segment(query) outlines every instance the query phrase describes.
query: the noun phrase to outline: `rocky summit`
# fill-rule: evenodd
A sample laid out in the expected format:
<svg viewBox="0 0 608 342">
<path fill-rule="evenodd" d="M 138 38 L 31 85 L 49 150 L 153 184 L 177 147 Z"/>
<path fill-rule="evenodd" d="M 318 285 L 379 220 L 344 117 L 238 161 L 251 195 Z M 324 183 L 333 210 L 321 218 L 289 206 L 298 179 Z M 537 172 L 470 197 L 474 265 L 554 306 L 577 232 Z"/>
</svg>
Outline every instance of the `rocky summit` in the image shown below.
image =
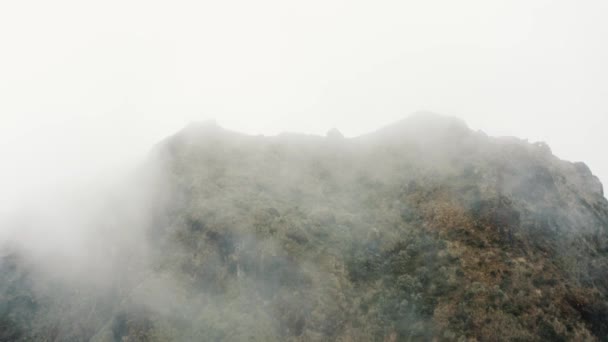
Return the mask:
<svg viewBox="0 0 608 342">
<path fill-rule="evenodd" d="M 149 158 L 123 186 L 94 201 L 95 214 L 77 222 L 82 250 L 63 254 L 68 248 L 52 248 L 46 253 L 34 253 L 27 242 L 4 243 L 0 268 L 0 341 L 536 341 L 608 341 L 608 204 L 601 184 L 585 164 L 559 160 L 545 143 L 531 143 L 515 138 L 496 138 L 471 130 L 460 120 L 423 112 L 367 135 L 347 139 L 336 129 L 323 136 L 284 134 L 270 137 L 245 135 L 223 129 L 213 123 L 192 124 L 155 146 Z M 22 229 L 50 223 L 17 221 Z"/>
</svg>

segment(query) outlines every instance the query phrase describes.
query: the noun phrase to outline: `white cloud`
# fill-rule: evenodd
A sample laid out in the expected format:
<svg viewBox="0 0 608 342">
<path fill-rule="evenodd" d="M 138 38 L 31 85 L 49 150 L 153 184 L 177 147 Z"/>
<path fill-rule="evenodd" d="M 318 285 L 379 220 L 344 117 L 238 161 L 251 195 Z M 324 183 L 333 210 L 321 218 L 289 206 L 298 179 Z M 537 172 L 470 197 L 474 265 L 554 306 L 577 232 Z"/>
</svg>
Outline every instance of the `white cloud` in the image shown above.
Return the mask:
<svg viewBox="0 0 608 342">
<path fill-rule="evenodd" d="M 286 130 L 322 134 L 335 125 L 348 136 L 367 132 L 421 109 L 462 117 L 473 127 L 498 135 L 512 135 L 549 142 L 556 154 L 565 159 L 586 161 L 603 180 L 608 179 L 608 163 L 603 153 L 608 115 L 608 46 L 604 41 L 608 34 L 606 1 L 571 2 L 567 1 L 409 1 L 310 1 L 304 2 L 264 1 L 197 2 L 193 1 L 110 1 L 98 2 L 33 0 L 0 2 L 0 152 L 3 157 L 1 185 L 8 203 L 30 191 L 90 176 L 141 157 L 151 145 L 190 121 L 214 118 L 221 124 L 243 132 L 273 134 Z"/>
</svg>

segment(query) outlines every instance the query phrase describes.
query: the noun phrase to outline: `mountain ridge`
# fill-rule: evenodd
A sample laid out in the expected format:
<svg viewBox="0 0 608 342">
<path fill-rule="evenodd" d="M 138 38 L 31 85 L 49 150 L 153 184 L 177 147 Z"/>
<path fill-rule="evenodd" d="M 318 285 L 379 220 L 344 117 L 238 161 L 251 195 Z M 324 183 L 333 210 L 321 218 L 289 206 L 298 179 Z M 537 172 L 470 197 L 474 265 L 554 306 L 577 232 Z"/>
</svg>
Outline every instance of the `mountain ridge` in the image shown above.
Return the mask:
<svg viewBox="0 0 608 342">
<path fill-rule="evenodd" d="M 93 275 L 84 270 L 66 279 L 39 274 L 16 256 L 3 259 L 0 283 L 0 340 L 65 340 L 122 341 L 126 340 L 309 341 L 365 341 L 606 340 L 608 333 L 608 205 L 601 184 L 585 164 L 565 162 L 554 156 L 546 145 L 508 138 L 493 138 L 470 129 L 458 119 L 420 113 L 366 135 L 352 138 L 287 134 L 268 137 L 240 134 L 209 123 L 190 125 L 157 145 L 149 161 L 132 182 L 137 195 L 118 199 L 100 215 L 108 222 L 91 228 L 96 254 L 81 254 L 78 263 L 101 263 Z M 79 277 L 103 278 L 97 287 L 71 281 Z M 52 274 L 57 268 L 40 266 Z"/>
</svg>

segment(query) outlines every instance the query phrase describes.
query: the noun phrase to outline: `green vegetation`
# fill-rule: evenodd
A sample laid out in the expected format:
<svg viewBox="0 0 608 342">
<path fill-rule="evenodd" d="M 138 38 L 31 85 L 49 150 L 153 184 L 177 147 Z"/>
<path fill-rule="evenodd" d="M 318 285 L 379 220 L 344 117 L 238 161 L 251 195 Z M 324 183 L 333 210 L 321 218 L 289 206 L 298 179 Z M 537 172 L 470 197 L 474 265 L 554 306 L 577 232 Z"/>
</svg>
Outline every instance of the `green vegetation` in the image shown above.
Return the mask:
<svg viewBox="0 0 608 342">
<path fill-rule="evenodd" d="M 96 287 L 46 277 L 13 254 L 3 259 L 0 286 L 0 340 L 95 341 L 495 341 L 607 341 L 608 330 L 608 205 L 599 183 L 586 168 L 556 159 L 544 145 L 490 138 L 468 130 L 462 123 L 447 118 L 414 118 L 361 138 L 285 136 L 270 138 L 244 136 L 208 126 L 192 126 L 161 144 L 155 154 L 163 170 L 162 182 L 169 185 L 162 206 L 155 208 L 143 243 L 150 246 L 146 267 L 123 267 L 110 286 Z"/>
</svg>

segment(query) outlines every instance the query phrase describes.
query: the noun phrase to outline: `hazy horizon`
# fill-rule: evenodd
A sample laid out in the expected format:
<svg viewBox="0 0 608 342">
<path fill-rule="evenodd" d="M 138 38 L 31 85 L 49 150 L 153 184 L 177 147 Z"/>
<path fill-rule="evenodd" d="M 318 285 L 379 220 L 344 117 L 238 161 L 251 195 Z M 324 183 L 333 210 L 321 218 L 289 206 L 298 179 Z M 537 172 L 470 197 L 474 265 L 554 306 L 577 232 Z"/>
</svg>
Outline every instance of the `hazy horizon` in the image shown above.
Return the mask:
<svg viewBox="0 0 608 342">
<path fill-rule="evenodd" d="M 608 13 L 608 3 L 601 1 L 578 3 L 545 0 L 532 2 L 488 1 L 404 3 L 393 1 L 374 3 L 339 1 L 316 1 L 301 3 L 270 1 L 255 2 L 233 1 L 218 3 L 183 1 L 171 2 L 111 1 L 95 4 L 67 0 L 48 2 L 36 0 L 0 3 L 0 152 L 5 160 L 0 177 L 7 207 L 23 196 L 34 196 L 44 188 L 56 188 L 80 179 L 110 175 L 141 160 L 154 144 L 192 121 L 214 119 L 223 127 L 245 133 L 271 135 L 286 131 L 323 135 L 334 126 L 347 136 L 356 136 L 378 129 L 421 109 L 463 119 L 472 128 L 496 136 L 511 136 L 548 143 L 558 158 L 585 162 L 602 181 L 608 180 L 608 162 L 602 150 L 606 145 L 605 128 L 608 124 L 608 49 L 604 42 L 608 29 L 603 13 Z"/>
</svg>

